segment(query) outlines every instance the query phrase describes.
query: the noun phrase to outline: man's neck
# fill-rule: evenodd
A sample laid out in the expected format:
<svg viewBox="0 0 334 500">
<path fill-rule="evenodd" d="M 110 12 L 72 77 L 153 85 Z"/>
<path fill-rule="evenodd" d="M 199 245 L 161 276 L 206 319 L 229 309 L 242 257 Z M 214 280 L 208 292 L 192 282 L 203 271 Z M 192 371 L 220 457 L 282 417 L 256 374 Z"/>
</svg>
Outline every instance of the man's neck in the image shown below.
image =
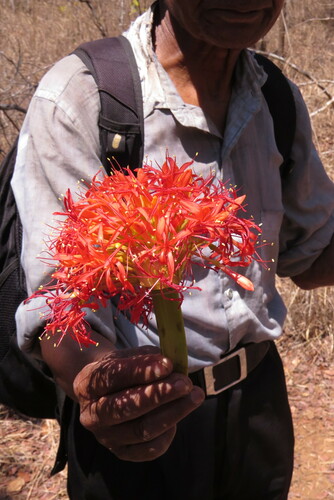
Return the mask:
<svg viewBox="0 0 334 500">
<path fill-rule="evenodd" d="M 181 28 L 171 19 L 168 11 L 160 12 L 161 19 L 155 25 L 154 39 L 155 51 L 160 62 L 169 75 L 182 99 L 189 104 L 200 106 L 216 124 L 220 129 L 224 128 L 227 110 L 230 98 L 234 71 L 240 52 L 239 50 L 229 50 L 209 45 L 192 37 Z"/>
</svg>

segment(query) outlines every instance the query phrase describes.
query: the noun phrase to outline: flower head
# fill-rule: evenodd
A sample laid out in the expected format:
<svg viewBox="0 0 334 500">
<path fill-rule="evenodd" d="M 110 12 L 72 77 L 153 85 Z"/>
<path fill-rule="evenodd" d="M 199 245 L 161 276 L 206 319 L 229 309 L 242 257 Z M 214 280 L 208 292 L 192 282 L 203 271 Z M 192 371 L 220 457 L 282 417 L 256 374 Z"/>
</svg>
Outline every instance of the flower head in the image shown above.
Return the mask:
<svg viewBox="0 0 334 500">
<path fill-rule="evenodd" d="M 245 197 L 238 197 L 234 190 L 226 188 L 222 182 L 214 182 L 213 175 L 205 179 L 192 173 L 191 162 L 178 166 L 172 157 L 168 157 L 160 169 L 147 164 L 136 170 L 136 176 L 130 169 L 114 170 L 112 176 L 94 177 L 87 191 L 75 202 L 68 190 L 64 200 L 65 211 L 60 214 L 66 218 L 58 226 L 58 235 L 48 246 L 53 260 L 58 263 L 50 284 L 37 292 L 34 296 L 44 294 L 50 309 L 45 330 L 53 333 L 60 332 L 61 338 L 68 332 L 84 345 L 91 342 L 85 319 L 85 308 L 96 309 L 105 306 L 110 297 L 119 296 L 118 308 L 129 312 L 131 321 L 136 323 L 142 320 L 145 324 L 152 309 L 152 292 L 158 290 L 173 289 L 178 292 L 182 302 L 184 290 L 192 287 L 192 266 L 196 264 L 225 272 L 245 288 L 251 290 L 252 286 L 250 281 L 233 270 L 234 266 L 248 266 L 255 255 L 255 243 L 259 229 L 251 220 L 237 217 Z"/>
</svg>

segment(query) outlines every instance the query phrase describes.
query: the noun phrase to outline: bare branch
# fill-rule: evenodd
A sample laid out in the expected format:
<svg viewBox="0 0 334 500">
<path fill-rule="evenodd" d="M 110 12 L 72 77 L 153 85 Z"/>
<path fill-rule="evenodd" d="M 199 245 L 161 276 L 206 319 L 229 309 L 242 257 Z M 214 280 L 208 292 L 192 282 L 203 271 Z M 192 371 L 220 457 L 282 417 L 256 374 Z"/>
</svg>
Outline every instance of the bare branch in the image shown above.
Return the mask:
<svg viewBox="0 0 334 500">
<path fill-rule="evenodd" d="M 100 21 L 95 9 L 90 0 L 79 0 L 80 3 L 85 3 L 90 10 L 93 18 L 93 21 L 95 25 L 98 29 L 102 37 L 107 37 L 108 35 Z"/>
<path fill-rule="evenodd" d="M 17 125 L 16 121 L 12 119 L 9 113 L 5 110 L 3 110 L 3 112 L 7 119 L 12 125 L 16 130 L 18 132 L 20 131 L 20 127 L 21 126 Z"/>
<path fill-rule="evenodd" d="M 321 156 L 330 155 L 334 154 L 334 149 L 330 149 L 332 150 L 323 151 L 321 152 Z"/>
<path fill-rule="evenodd" d="M 332 85 L 334 85 L 334 80 L 326 79 L 321 79 L 317 80 L 317 83 L 322 83 Z M 298 85 L 300 87 L 306 86 L 310 86 L 315 84 L 315 82 L 309 81 L 307 82 L 299 82 Z"/>
<path fill-rule="evenodd" d="M 15 104 L 4 105 L 0 104 L 0 111 L 5 111 L 3 112 L 12 111 L 17 111 L 21 113 L 26 114 L 27 113 L 27 109 Z M 7 113 L 6 114 L 7 116 Z"/>
<path fill-rule="evenodd" d="M 333 97 L 323 85 L 319 83 L 319 81 L 312 75 L 308 72 L 299 68 L 296 64 L 292 63 L 283 57 L 278 55 L 274 53 L 262 51 L 261 50 L 257 50 L 255 51 L 259 53 L 273 59 L 279 60 L 279 61 L 295 70 L 297 72 L 303 75 L 314 83 L 317 87 L 321 89 L 326 96 L 331 100 Z"/>
<path fill-rule="evenodd" d="M 287 4 L 285 3 L 281 12 L 280 17 L 280 22 L 281 26 L 280 31 L 280 51 L 283 56 L 286 51 L 285 50 L 285 41 L 287 40 L 290 52 L 291 50 L 291 42 L 287 19 L 288 15 Z"/>
<path fill-rule="evenodd" d="M 311 112 L 310 115 L 312 117 L 323 111 L 329 107 L 330 105 L 334 104 L 334 97 L 333 97 L 327 101 L 325 105 L 324 105 L 320 108 L 315 111 Z"/>
<path fill-rule="evenodd" d="M 23 76 L 20 70 L 22 62 L 22 58 L 20 42 L 17 46 L 18 48 L 18 57 L 17 61 L 15 61 L 2 51 L 0 51 L 0 56 L 1 56 L 15 68 L 15 72 L 14 76 L 16 76 L 18 73 L 22 78 Z"/>
<path fill-rule="evenodd" d="M 334 17 L 321 17 L 317 18 L 310 18 L 300 22 L 295 25 L 296 26 L 303 25 L 301 24 L 306 24 L 312 22 L 321 22 L 334 21 Z"/>
</svg>

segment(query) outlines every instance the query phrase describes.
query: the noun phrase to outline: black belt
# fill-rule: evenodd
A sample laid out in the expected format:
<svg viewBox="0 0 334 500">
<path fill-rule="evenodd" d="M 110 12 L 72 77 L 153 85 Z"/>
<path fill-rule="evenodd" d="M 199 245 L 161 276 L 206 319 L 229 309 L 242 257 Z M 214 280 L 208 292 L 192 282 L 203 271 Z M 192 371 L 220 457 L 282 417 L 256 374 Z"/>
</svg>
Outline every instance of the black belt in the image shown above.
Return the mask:
<svg viewBox="0 0 334 500">
<path fill-rule="evenodd" d="M 258 343 L 253 343 L 247 344 L 233 351 L 222 357 L 220 361 L 212 365 L 208 366 L 189 375 L 194 385 L 200 386 L 205 392 L 207 396 L 214 396 L 224 391 L 245 379 L 248 375 L 263 359 L 268 352 L 271 341 L 265 341 Z"/>
</svg>

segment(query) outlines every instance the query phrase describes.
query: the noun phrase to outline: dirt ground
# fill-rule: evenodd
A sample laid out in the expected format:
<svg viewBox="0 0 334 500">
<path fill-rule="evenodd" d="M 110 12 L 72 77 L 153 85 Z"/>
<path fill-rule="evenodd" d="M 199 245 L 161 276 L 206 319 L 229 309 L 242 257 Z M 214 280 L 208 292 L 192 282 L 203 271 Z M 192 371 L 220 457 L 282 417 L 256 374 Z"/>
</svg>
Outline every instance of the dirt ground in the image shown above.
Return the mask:
<svg viewBox="0 0 334 500">
<path fill-rule="evenodd" d="M 296 442 L 295 449 L 295 468 L 289 500 L 318 500 L 334 498 L 334 370 L 333 355 L 328 355 L 329 349 L 323 349 L 323 342 L 330 343 L 334 340 L 328 337 L 313 342 L 307 345 L 290 343 L 284 344 L 281 350 L 285 368 L 290 402 L 294 421 Z M 333 346 L 328 345 L 332 350 Z"/>
<path fill-rule="evenodd" d="M 289 500 L 321 500 L 334 498 L 334 373 L 332 337 L 328 337 L 307 343 L 299 344 L 289 339 L 284 340 L 279 346 L 284 362 L 291 406 L 295 424 L 296 446 L 294 475 Z M 66 473 L 62 473 L 52 478 L 49 477 L 57 445 L 58 431 L 57 424 L 49 420 L 41 421 L 25 419 L 1 407 L 0 412 L 0 500 L 66 500 Z"/>
</svg>

